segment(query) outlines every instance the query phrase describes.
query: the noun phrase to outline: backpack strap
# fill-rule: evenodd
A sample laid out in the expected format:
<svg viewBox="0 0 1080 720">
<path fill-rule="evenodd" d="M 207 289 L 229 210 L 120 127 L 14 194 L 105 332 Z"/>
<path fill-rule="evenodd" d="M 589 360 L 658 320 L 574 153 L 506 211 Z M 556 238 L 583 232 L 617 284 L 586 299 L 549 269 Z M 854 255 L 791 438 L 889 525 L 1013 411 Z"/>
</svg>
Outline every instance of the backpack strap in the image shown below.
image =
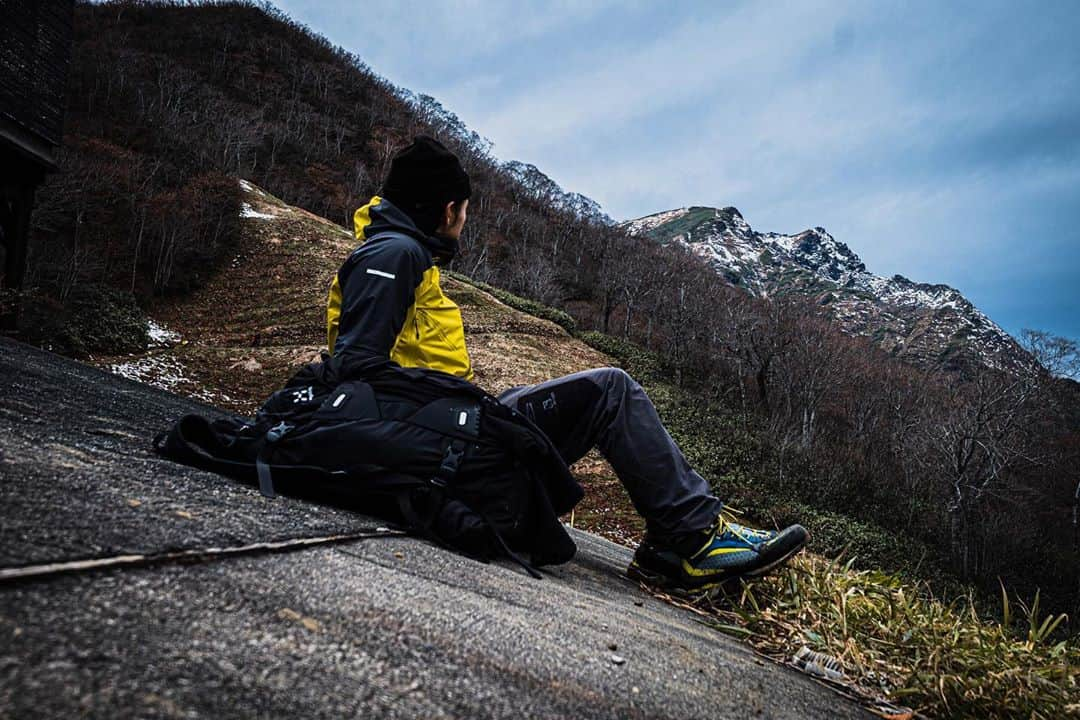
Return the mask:
<svg viewBox="0 0 1080 720">
<path fill-rule="evenodd" d="M 272 498 L 276 496 L 273 485 L 272 474 L 269 461 L 275 444 L 290 431 L 295 427 L 283 421 L 268 430 L 265 437 L 266 442 L 260 449 L 256 458 L 256 470 L 261 494 L 268 498 Z"/>
<path fill-rule="evenodd" d="M 435 474 L 424 487 L 427 491 L 427 506 L 422 518 L 412 503 L 411 492 L 398 493 L 397 498 L 401 514 L 408 524 L 435 544 L 462 552 L 462 548 L 452 548 L 434 530 L 435 521 L 446 500 L 446 489 L 455 478 L 467 449 L 467 442 L 455 437 L 446 447 L 442 462 Z M 491 521 L 481 512 L 473 510 L 491 535 L 499 551 L 520 566 L 531 576 L 536 579 L 543 579 L 538 570 L 512 550 Z"/>
<path fill-rule="evenodd" d="M 266 444 L 260 450 L 256 458 L 256 470 L 260 492 L 264 497 L 273 499 L 276 496 L 273 485 L 271 469 L 269 463 L 269 458 L 272 448 L 271 444 Z"/>
<path fill-rule="evenodd" d="M 458 472 L 467 447 L 465 441 L 454 437 L 446 446 L 440 466 L 435 473 L 428 481 L 428 491 L 429 497 L 427 510 L 421 524 L 421 528 L 430 532 L 436 517 L 445 502 L 445 490 L 454 480 Z"/>
<path fill-rule="evenodd" d="M 543 579 L 543 577 L 537 569 L 518 554 L 513 551 L 496 528 L 494 524 L 490 522 L 484 514 L 477 511 L 477 513 L 483 520 L 490 531 L 503 554 L 509 558 L 525 570 L 529 575 L 535 579 Z"/>
</svg>

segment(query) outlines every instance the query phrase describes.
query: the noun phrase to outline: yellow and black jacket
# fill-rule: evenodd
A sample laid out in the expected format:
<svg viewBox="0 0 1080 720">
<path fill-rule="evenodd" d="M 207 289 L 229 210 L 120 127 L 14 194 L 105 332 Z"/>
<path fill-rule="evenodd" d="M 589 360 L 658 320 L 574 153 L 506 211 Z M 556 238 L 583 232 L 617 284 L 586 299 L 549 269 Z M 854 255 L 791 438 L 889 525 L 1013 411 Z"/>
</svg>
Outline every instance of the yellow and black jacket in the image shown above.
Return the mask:
<svg viewBox="0 0 1080 720">
<path fill-rule="evenodd" d="M 436 257 L 446 248 L 441 239 L 424 235 L 405 213 L 384 198 L 376 196 L 354 214 L 354 232 L 361 245 L 350 254 L 337 273 L 330 288 L 327 309 L 327 344 L 332 356 L 347 355 L 388 357 L 402 366 L 433 368 L 471 381 L 474 375 L 466 348 L 460 308 L 441 291 Z"/>
</svg>

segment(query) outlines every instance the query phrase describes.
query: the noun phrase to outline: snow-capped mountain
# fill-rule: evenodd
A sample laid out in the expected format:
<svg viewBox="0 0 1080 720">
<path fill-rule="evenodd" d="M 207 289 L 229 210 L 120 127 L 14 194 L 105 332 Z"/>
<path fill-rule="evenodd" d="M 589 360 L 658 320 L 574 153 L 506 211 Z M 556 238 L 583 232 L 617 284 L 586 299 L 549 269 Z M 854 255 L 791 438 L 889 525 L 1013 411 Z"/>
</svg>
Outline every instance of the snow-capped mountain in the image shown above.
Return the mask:
<svg viewBox="0 0 1080 720">
<path fill-rule="evenodd" d="M 735 208 L 688 207 L 654 214 L 623 224 L 630 232 L 664 242 L 680 242 L 708 261 L 726 280 L 758 296 L 775 296 L 793 292 L 812 296 L 846 331 L 872 337 L 886 351 L 918 364 L 937 364 L 968 358 L 997 367 L 1013 367 L 1030 361 L 1014 339 L 950 285 L 917 283 L 897 274 L 889 279 L 870 273 L 857 255 L 819 226 L 793 235 L 756 232 Z"/>
</svg>

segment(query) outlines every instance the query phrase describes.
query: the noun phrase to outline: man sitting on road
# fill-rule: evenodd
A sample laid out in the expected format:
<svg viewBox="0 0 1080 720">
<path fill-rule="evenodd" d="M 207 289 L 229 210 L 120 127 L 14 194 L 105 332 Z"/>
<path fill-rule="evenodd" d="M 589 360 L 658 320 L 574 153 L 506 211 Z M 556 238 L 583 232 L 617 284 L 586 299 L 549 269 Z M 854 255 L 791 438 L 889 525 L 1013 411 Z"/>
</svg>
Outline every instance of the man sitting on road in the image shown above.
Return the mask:
<svg viewBox="0 0 1080 720">
<path fill-rule="evenodd" d="M 537 384 L 512 388 L 499 395 L 499 401 L 526 414 L 547 434 L 569 466 L 595 446 L 611 464 L 648 528 L 628 570 L 630 576 L 666 588 L 688 590 L 707 589 L 732 578 L 760 576 L 795 555 L 808 541 L 808 532 L 798 524 L 779 531 L 755 529 L 729 520 L 704 478 L 693 470 L 661 422 L 645 391 L 622 369 L 606 367 L 582 371 Z M 471 193 L 469 178 L 455 155 L 435 139 L 422 136 L 396 154 L 380 194 L 354 213 L 354 231 L 361 244 L 345 261 L 333 280 L 328 299 L 328 348 L 334 356 L 387 357 L 403 366 L 431 368 L 472 380 L 473 371 L 466 347 L 460 310 L 440 289 L 438 268 L 456 255 Z"/>
</svg>

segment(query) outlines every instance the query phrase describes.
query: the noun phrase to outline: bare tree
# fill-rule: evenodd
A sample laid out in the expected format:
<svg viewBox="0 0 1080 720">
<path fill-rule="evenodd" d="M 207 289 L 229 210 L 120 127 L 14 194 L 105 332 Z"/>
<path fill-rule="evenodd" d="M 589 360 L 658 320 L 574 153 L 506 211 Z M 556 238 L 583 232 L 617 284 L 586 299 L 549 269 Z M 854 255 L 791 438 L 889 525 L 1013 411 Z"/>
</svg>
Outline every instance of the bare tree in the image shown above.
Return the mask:
<svg viewBox="0 0 1080 720">
<path fill-rule="evenodd" d="M 949 386 L 940 411 L 923 429 L 930 449 L 935 455 L 947 486 L 946 507 L 950 516 L 952 553 L 964 578 L 972 578 L 979 572 L 983 558 L 980 542 L 981 523 L 987 520 L 986 513 L 992 499 L 1009 503 L 1008 471 L 1019 463 L 1038 463 L 1029 430 L 1034 419 L 1033 406 L 1038 384 L 1031 375 L 1017 376 L 981 368 L 970 382 L 955 377 Z"/>
</svg>

